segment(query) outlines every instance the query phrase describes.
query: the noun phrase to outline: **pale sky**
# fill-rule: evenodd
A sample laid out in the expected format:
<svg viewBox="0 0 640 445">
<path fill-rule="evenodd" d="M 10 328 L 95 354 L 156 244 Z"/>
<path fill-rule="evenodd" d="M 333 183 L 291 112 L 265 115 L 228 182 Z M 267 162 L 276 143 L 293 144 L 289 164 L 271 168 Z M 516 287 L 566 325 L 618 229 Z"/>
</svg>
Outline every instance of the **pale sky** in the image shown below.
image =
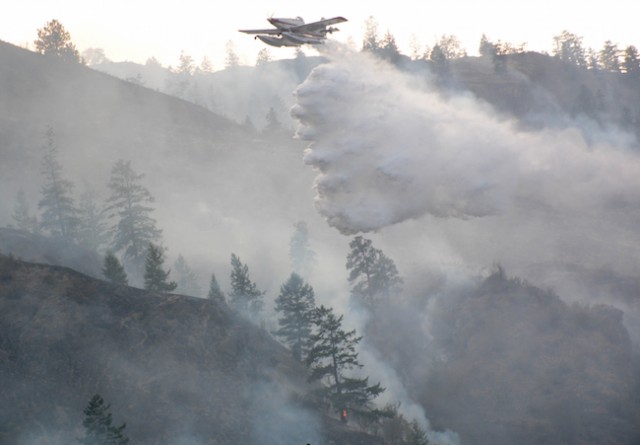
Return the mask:
<svg viewBox="0 0 640 445">
<path fill-rule="evenodd" d="M 224 2 L 193 0 L 108 0 L 22 0 L 6 5 L 0 17 L 0 40 L 23 46 L 28 42 L 32 49 L 37 30 L 54 17 L 62 22 L 80 51 L 90 47 L 103 49 L 109 59 L 116 61 L 128 60 L 143 63 L 153 55 L 164 65 L 176 65 L 182 49 L 199 63 L 205 55 L 212 61 L 215 69 L 223 68 L 226 42 L 232 40 L 243 63 L 254 64 L 258 50 L 267 47 L 274 58 L 293 56 L 291 49 L 269 47 L 248 35 L 237 33 L 237 29 L 270 27 L 265 18 L 302 16 L 307 22 L 340 15 L 350 20 L 339 25 L 340 31 L 330 37 L 340 41 L 351 39 L 360 47 L 366 18 L 371 16 L 378 22 L 380 35 L 390 30 L 403 53 L 410 55 L 412 38 L 422 45 L 431 46 L 440 35 L 451 34 L 456 35 L 471 56 L 476 54 L 481 35 L 485 33 L 491 41 L 501 40 L 516 44 L 527 42 L 527 49 L 538 51 L 550 51 L 553 37 L 565 29 L 583 37 L 583 45 L 599 50 L 607 38 L 622 48 L 632 44 L 640 48 L 640 32 L 637 24 L 640 8 L 638 0 L 538 0 L 534 1 L 492 0 L 483 2 L 472 0 L 434 0 L 430 1 L 400 0 L 381 2 L 350 2 L 334 0 L 310 1 L 275 0 L 270 2 L 253 0 L 239 0 Z"/>
</svg>

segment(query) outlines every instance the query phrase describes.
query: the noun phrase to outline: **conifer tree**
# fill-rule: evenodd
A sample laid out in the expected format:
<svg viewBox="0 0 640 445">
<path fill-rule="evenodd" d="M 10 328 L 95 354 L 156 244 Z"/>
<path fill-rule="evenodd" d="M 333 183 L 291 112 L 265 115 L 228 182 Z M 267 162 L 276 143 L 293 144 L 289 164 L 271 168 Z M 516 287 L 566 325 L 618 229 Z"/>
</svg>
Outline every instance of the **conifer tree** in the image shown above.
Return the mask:
<svg viewBox="0 0 640 445">
<path fill-rule="evenodd" d="M 58 20 L 54 19 L 46 23 L 44 27 L 37 30 L 38 38 L 34 43 L 37 51 L 42 54 L 47 55 L 54 56 L 66 61 L 78 63 L 81 61 L 78 51 L 75 46 L 71 41 L 70 34 Z"/>
<path fill-rule="evenodd" d="M 218 283 L 214 273 L 212 273 L 211 277 L 209 290 L 208 294 L 208 298 L 218 303 L 225 304 L 226 300 L 225 296 Z"/>
<path fill-rule="evenodd" d="M 263 304 L 263 298 L 264 292 L 258 290 L 257 285 L 250 280 L 248 266 L 242 263 L 236 255 L 232 253 L 231 260 L 232 269 L 231 276 L 231 291 L 229 294 L 231 306 L 239 313 L 248 316 L 253 319 L 257 318 L 258 313 L 262 310 Z"/>
<path fill-rule="evenodd" d="M 624 52 L 624 60 L 623 65 L 626 75 L 636 80 L 640 75 L 640 56 L 636 47 L 632 45 L 626 48 Z"/>
<path fill-rule="evenodd" d="M 18 229 L 33 233 L 39 233 L 39 225 L 37 217 L 30 214 L 29 204 L 28 204 L 24 190 L 20 189 L 17 193 L 14 208 L 13 219 L 15 222 Z"/>
<path fill-rule="evenodd" d="M 84 411 L 85 417 L 82 423 L 85 431 L 85 436 L 78 441 L 84 445 L 127 445 L 130 439 L 124 435 L 123 431 L 126 427 L 126 422 L 118 427 L 113 426 L 112 414 L 110 412 L 110 405 L 106 404 L 101 396 L 96 394 L 91 399 Z"/>
<path fill-rule="evenodd" d="M 409 430 L 406 441 L 407 445 L 430 445 L 425 429 L 414 419 L 409 425 Z"/>
<path fill-rule="evenodd" d="M 383 59 L 388 61 L 392 63 L 397 63 L 400 57 L 400 52 L 397 45 L 395 38 L 388 29 L 380 43 L 380 48 L 378 52 Z"/>
<path fill-rule="evenodd" d="M 78 208 L 78 224 L 77 237 L 79 242 L 85 246 L 97 252 L 107 243 L 108 237 L 108 230 L 105 212 L 97 203 L 98 197 L 96 191 L 88 187 L 80 197 Z"/>
<path fill-rule="evenodd" d="M 139 272 L 144 260 L 149 244 L 160 240 L 161 232 L 156 226 L 156 221 L 150 215 L 153 209 L 147 205 L 155 201 L 150 192 L 140 183 L 144 175 L 136 173 L 131 166 L 131 161 L 118 160 L 112 169 L 109 185 L 112 194 L 107 201 L 108 205 L 107 210 L 111 212 L 109 217 L 118 219 L 111 231 L 113 238 L 111 246 L 114 252 L 124 251 L 124 257 L 125 265 L 130 264 Z"/>
<path fill-rule="evenodd" d="M 177 291 L 183 294 L 193 296 L 201 296 L 202 289 L 198 283 L 198 277 L 194 271 L 190 267 L 182 255 L 179 255 L 174 264 L 174 268 L 177 286 Z"/>
<path fill-rule="evenodd" d="M 256 59 L 256 67 L 258 67 L 264 65 L 268 63 L 272 60 L 271 54 L 267 48 L 262 48 L 258 53 Z"/>
<path fill-rule="evenodd" d="M 587 61 L 585 55 L 585 50 L 582 45 L 582 37 L 565 30 L 559 35 L 553 37 L 554 45 L 553 54 L 561 60 L 582 67 L 587 66 Z"/>
<path fill-rule="evenodd" d="M 170 270 L 164 272 L 163 265 L 165 260 L 164 255 L 164 249 L 161 247 L 150 243 L 148 247 L 145 263 L 144 284 L 144 289 L 155 292 L 170 292 L 176 289 L 177 283 L 168 281 Z"/>
<path fill-rule="evenodd" d="M 386 300 L 392 295 L 401 291 L 403 281 L 400 277 L 394 262 L 379 249 L 374 248 L 371 241 L 360 236 L 356 236 L 350 243 L 351 250 L 347 257 L 346 269 L 350 272 L 348 279 L 352 286 L 352 294 L 369 307 Z"/>
<path fill-rule="evenodd" d="M 75 236 L 78 223 L 77 210 L 72 195 L 74 185 L 70 180 L 63 178 L 62 167 L 58 159 L 58 149 L 54 142 L 54 136 L 53 129 L 49 127 L 46 133 L 46 144 L 43 155 L 42 164 L 42 174 L 44 175 L 45 183 L 42 189 L 42 197 L 38 205 L 42 211 L 41 224 L 43 229 L 49 232 L 54 236 L 69 238 Z"/>
<path fill-rule="evenodd" d="M 345 371 L 362 368 L 357 356 L 356 347 L 363 337 L 358 337 L 355 330 L 347 332 L 342 329 L 343 316 L 336 317 L 332 309 L 321 306 L 315 310 L 314 319 L 316 330 L 310 337 L 310 347 L 306 362 L 310 369 L 309 381 L 322 381 L 325 385 L 322 396 L 340 416 L 342 420 L 346 423 L 348 411 L 362 415 L 373 415 L 374 411 L 371 406 L 371 401 L 385 390 L 378 384 L 368 385 L 368 377 L 362 378 L 346 377 Z"/>
<path fill-rule="evenodd" d="M 275 311 L 281 314 L 281 318 L 277 319 L 280 327 L 275 333 L 279 337 L 283 338 L 285 343 L 291 348 L 292 354 L 295 360 L 302 361 L 306 357 L 308 342 L 313 326 L 313 318 L 315 307 L 314 291 L 312 287 L 308 284 L 296 273 L 292 273 L 287 282 L 281 286 L 280 294 L 276 299 Z"/>
<path fill-rule="evenodd" d="M 606 40 L 604 44 L 598 55 L 600 64 L 603 70 L 613 72 L 620 72 L 620 62 L 619 58 L 620 52 L 616 44 L 609 40 Z"/>
<path fill-rule="evenodd" d="M 380 45 L 378 38 L 378 24 L 376 20 L 370 15 L 365 22 L 365 32 L 363 38 L 362 50 L 365 51 L 375 52 L 379 49 Z"/>
<path fill-rule="evenodd" d="M 128 279 L 125 271 L 123 267 L 117 258 L 113 253 L 109 251 L 106 255 L 104 260 L 104 264 L 102 270 L 103 274 L 107 280 L 114 284 L 121 285 L 128 285 Z"/>
</svg>

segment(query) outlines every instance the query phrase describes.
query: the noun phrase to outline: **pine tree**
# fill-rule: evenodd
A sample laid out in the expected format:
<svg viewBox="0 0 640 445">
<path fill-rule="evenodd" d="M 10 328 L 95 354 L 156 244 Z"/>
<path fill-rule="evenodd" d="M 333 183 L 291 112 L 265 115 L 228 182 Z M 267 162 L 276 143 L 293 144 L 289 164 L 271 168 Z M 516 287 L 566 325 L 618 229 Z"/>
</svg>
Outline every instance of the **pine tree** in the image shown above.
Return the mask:
<svg viewBox="0 0 640 445">
<path fill-rule="evenodd" d="M 85 417 L 82 423 L 85 430 L 85 436 L 78 441 L 84 445 L 128 445 L 129 439 L 122 433 L 126 426 L 126 422 L 118 427 L 113 426 L 112 414 L 110 412 L 110 405 L 106 404 L 101 396 L 96 394 L 91 399 L 84 411 Z"/>
<path fill-rule="evenodd" d="M 345 371 L 362 368 L 355 348 L 362 338 L 357 336 L 355 330 L 347 332 L 342 329 L 343 316 L 336 317 L 332 309 L 321 306 L 314 312 L 314 323 L 317 331 L 311 335 L 309 341 L 310 347 L 306 362 L 310 369 L 309 381 L 322 381 L 326 385 L 322 392 L 323 397 L 340 416 L 345 423 L 349 412 L 365 415 L 373 413 L 371 401 L 385 390 L 379 384 L 369 385 L 368 378 L 354 378 L 345 376 Z"/>
<path fill-rule="evenodd" d="M 380 43 L 378 40 L 378 24 L 376 20 L 370 15 L 365 22 L 365 32 L 363 38 L 362 50 L 365 51 L 375 52 L 380 48 Z"/>
<path fill-rule="evenodd" d="M 576 35 L 565 30 L 560 35 L 554 36 L 554 47 L 553 54 L 561 60 L 582 67 L 587 67 L 586 53 L 582 45 L 582 37 Z"/>
<path fill-rule="evenodd" d="M 177 285 L 177 291 L 183 294 L 191 296 L 201 296 L 202 290 L 198 283 L 198 278 L 194 271 L 190 267 L 182 255 L 179 255 L 174 264 L 174 268 Z"/>
<path fill-rule="evenodd" d="M 303 277 L 308 278 L 315 262 L 315 254 L 309 244 L 309 236 L 307 224 L 303 221 L 300 221 L 294 225 L 295 231 L 290 241 L 289 248 L 289 255 L 292 267 L 294 272 Z"/>
<path fill-rule="evenodd" d="M 619 58 L 620 52 L 616 44 L 609 40 L 604 43 L 603 49 L 599 52 L 599 57 L 600 65 L 605 71 L 616 72 L 620 72 L 620 62 Z"/>
<path fill-rule="evenodd" d="M 264 65 L 268 63 L 272 60 L 271 54 L 267 48 L 263 48 L 258 52 L 256 60 L 256 67 L 258 67 Z"/>
<path fill-rule="evenodd" d="M 495 57 L 497 54 L 497 48 L 495 44 L 489 41 L 489 40 L 485 34 L 482 34 L 479 46 L 479 52 L 481 56 L 486 57 Z"/>
<path fill-rule="evenodd" d="M 170 274 L 170 270 L 164 272 L 163 265 L 165 260 L 163 248 L 150 243 L 148 247 L 145 263 L 144 284 L 144 289 L 155 292 L 170 292 L 176 289 L 177 283 L 167 281 Z"/>
<path fill-rule="evenodd" d="M 350 271 L 348 279 L 352 286 L 352 295 L 358 298 L 365 304 L 369 306 L 388 300 L 391 295 L 400 292 L 403 282 L 398 273 L 395 263 L 380 250 L 373 247 L 371 240 L 366 239 L 361 236 L 357 236 L 350 243 L 351 250 L 347 257 L 346 269 Z"/>
<path fill-rule="evenodd" d="M 20 189 L 17 193 L 14 208 L 13 219 L 15 222 L 18 229 L 33 233 L 39 233 L 39 224 L 36 216 L 31 216 L 29 207 L 24 190 Z"/>
<path fill-rule="evenodd" d="M 409 432 L 407 436 L 406 445 L 429 445 L 430 441 L 428 440 L 426 432 L 424 428 L 414 419 L 409 425 Z"/>
<path fill-rule="evenodd" d="M 400 52 L 397 45 L 395 38 L 388 29 L 385 35 L 380 43 L 380 48 L 378 53 L 383 59 L 388 61 L 392 63 L 396 63 L 400 57 Z"/>
<path fill-rule="evenodd" d="M 46 23 L 44 27 L 37 30 L 38 38 L 34 43 L 37 51 L 42 54 L 58 57 L 63 60 L 78 63 L 81 61 L 78 51 L 75 46 L 71 41 L 70 34 L 59 21 L 54 19 Z"/>
<path fill-rule="evenodd" d="M 209 290 L 208 294 L 208 298 L 218 303 L 222 304 L 226 304 L 226 300 L 225 296 L 220 287 L 218 283 L 214 273 L 212 273 L 211 277 Z"/>
<path fill-rule="evenodd" d="M 293 357 L 298 361 L 303 361 L 307 352 L 308 341 L 312 331 L 315 306 L 314 292 L 312 287 L 303 280 L 299 275 L 293 272 L 287 282 L 281 286 L 280 294 L 276 299 L 275 311 L 281 314 L 281 318 L 277 319 L 280 327 L 275 333 L 278 336 L 283 338 L 285 343 L 291 348 Z"/>
<path fill-rule="evenodd" d="M 79 242 L 90 249 L 98 251 L 107 243 L 108 237 L 108 231 L 105 212 L 97 203 L 97 193 L 92 188 L 87 188 L 80 198 L 78 208 L 78 217 L 79 221 L 77 233 L 77 237 Z"/>
<path fill-rule="evenodd" d="M 232 40 L 228 40 L 225 46 L 225 54 L 226 52 L 225 61 L 225 68 L 234 68 L 240 65 L 240 61 L 239 57 L 236 51 L 235 45 Z"/>
<path fill-rule="evenodd" d="M 262 309 L 263 305 L 263 298 L 264 292 L 257 289 L 257 285 L 250 280 L 248 266 L 242 263 L 236 255 L 232 253 L 231 260 L 232 269 L 231 276 L 231 291 L 229 294 L 231 306 L 239 313 L 248 316 L 253 319 L 256 319 L 258 314 Z"/>
<path fill-rule="evenodd" d="M 104 260 L 104 264 L 102 270 L 103 274 L 107 280 L 114 284 L 121 285 L 128 285 L 128 279 L 125 271 L 123 267 L 117 258 L 113 253 L 109 251 L 106 255 Z"/>
<path fill-rule="evenodd" d="M 46 144 L 43 155 L 42 164 L 42 172 L 45 180 L 45 184 L 42 189 L 42 197 L 37 206 L 43 211 L 41 224 L 43 229 L 50 232 L 54 236 L 69 238 L 75 236 L 78 223 L 77 211 L 72 197 L 73 183 L 63 177 L 62 167 L 58 159 L 58 149 L 53 140 L 54 135 L 53 129 L 49 127 L 46 133 Z"/>
<path fill-rule="evenodd" d="M 204 56 L 197 70 L 201 73 L 210 74 L 214 71 L 212 62 L 211 61 L 207 56 Z"/>
<path fill-rule="evenodd" d="M 624 54 L 624 59 L 623 66 L 626 74 L 630 77 L 637 79 L 640 75 L 640 56 L 636 47 L 632 45 L 626 48 Z"/>
<path fill-rule="evenodd" d="M 119 160 L 113 167 L 109 184 L 111 195 L 108 200 L 107 210 L 111 212 L 109 217 L 117 218 L 117 222 L 111 231 L 113 236 L 111 248 L 116 252 L 124 251 L 124 262 L 131 264 L 137 271 L 141 268 L 149 244 L 160 240 L 161 232 L 156 226 L 156 221 L 150 215 L 153 209 L 146 205 L 154 201 L 151 194 L 140 182 L 144 175 L 138 174 L 132 169 L 130 161 Z"/>
</svg>

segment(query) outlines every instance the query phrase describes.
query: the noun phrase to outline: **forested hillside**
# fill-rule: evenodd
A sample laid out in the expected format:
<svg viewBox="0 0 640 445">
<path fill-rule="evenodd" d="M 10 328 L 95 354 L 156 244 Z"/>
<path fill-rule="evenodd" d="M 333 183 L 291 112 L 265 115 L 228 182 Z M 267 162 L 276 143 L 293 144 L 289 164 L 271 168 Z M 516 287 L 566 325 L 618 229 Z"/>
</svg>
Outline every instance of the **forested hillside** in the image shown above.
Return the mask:
<svg viewBox="0 0 640 445">
<path fill-rule="evenodd" d="M 240 442 L 289 443 L 331 441 L 355 444 L 372 440 L 324 419 L 318 408 L 304 403 L 309 387 L 302 365 L 291 358 L 287 350 L 258 328 L 233 314 L 225 304 L 186 296 L 155 294 L 124 286 L 114 286 L 82 275 L 69 269 L 37 265 L 2 257 L 0 261 L 0 375 L 2 379 L 0 420 L 0 443 L 68 443 L 82 435 L 83 410 L 93 394 L 99 394 L 111 403 L 115 423 L 127 422 L 126 433 L 134 444 L 168 443 L 236 443 Z"/>
<path fill-rule="evenodd" d="M 428 57 L 410 58 L 374 38 L 360 50 L 330 45 L 317 57 L 262 62 L 255 67 L 231 66 L 220 72 L 107 62 L 92 67 L 0 43 L 0 314 L 0 402 L 0 444 L 68 443 L 83 436 L 83 410 L 95 393 L 111 404 L 117 426 L 126 421 L 131 444 L 371 444 L 391 445 L 464 444 L 636 444 L 640 438 L 640 318 L 636 217 L 640 214 L 640 84 L 637 70 L 573 57 L 512 50 L 486 41 L 479 58 L 434 46 Z"/>
</svg>

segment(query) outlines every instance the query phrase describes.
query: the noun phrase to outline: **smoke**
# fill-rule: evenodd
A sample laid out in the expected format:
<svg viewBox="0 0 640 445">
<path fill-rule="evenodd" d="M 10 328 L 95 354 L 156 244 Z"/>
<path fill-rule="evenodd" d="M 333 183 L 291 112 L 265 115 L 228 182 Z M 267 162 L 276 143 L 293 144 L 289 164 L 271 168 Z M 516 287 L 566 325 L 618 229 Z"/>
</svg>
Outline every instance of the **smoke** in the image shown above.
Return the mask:
<svg viewBox="0 0 640 445">
<path fill-rule="evenodd" d="M 354 52 L 338 45 L 328 45 L 325 55 L 330 62 L 316 67 L 295 92 L 296 102 L 291 112 L 298 121 L 297 137 L 309 141 L 303 161 L 315 169 L 315 207 L 328 223 L 344 234 L 384 230 L 385 243 L 402 251 L 406 264 L 440 267 L 442 261 L 452 261 L 460 267 L 478 270 L 498 262 L 512 274 L 552 289 L 569 299 L 602 299 L 602 293 L 580 283 L 595 271 L 609 270 L 616 276 L 635 276 L 639 262 L 640 239 L 635 226 L 640 216 L 640 160 L 628 147 L 628 134 L 581 123 L 566 127 L 566 120 L 538 131 L 526 131 L 467 93 L 441 93 L 429 82 L 430 74 L 405 72 L 369 54 Z M 407 247 L 407 239 L 412 239 L 411 246 L 424 245 L 425 249 Z"/>
<path fill-rule="evenodd" d="M 577 129 L 548 130 L 537 133 L 520 132 L 511 121 L 498 119 L 490 109 L 467 95 L 446 98 L 437 93 L 424 78 L 404 73 L 366 53 L 355 53 L 340 47 L 332 47 L 327 54 L 331 62 L 317 67 L 295 93 L 297 102 L 291 113 L 299 122 L 298 137 L 312 142 L 305 152 L 304 161 L 317 169 L 315 206 L 330 224 L 346 234 L 371 231 L 409 219 L 429 215 L 437 217 L 466 219 L 513 212 L 518 210 L 545 214 L 625 211 L 635 217 L 638 212 L 639 161 L 633 155 L 601 142 L 589 144 Z"/>
<path fill-rule="evenodd" d="M 439 93 L 424 73 L 407 73 L 366 53 L 358 53 L 336 45 L 328 45 L 325 56 L 330 61 L 315 68 L 295 92 L 296 104 L 290 113 L 298 122 L 297 136 L 310 142 L 303 159 L 316 173 L 314 184 L 316 209 L 332 227 L 344 234 L 384 231 L 383 249 L 398 260 L 398 269 L 420 277 L 439 270 L 479 271 L 494 263 L 502 264 L 510 274 L 527 279 L 538 286 L 553 289 L 565 299 L 607 301 L 612 295 L 600 292 L 621 276 L 637 276 L 640 241 L 636 229 L 640 213 L 640 160 L 628 147 L 628 135 L 579 122 L 568 126 L 562 123 L 537 131 L 523 131 L 516 121 L 498 115 L 493 109 L 466 93 Z M 371 345 L 363 345 L 362 356 L 373 382 L 379 380 L 388 388 L 389 397 L 402 401 L 408 416 L 424 419 L 422 407 L 412 402 L 395 371 L 407 369 L 404 350 L 416 357 L 416 349 L 391 343 L 383 359 L 398 356 L 398 363 L 385 364 Z M 411 338 L 403 330 L 408 321 L 391 327 L 383 341 Z M 421 300 L 427 293 L 419 278 L 409 277 L 409 283 Z M 433 308 L 425 306 L 416 310 L 429 320 Z M 463 288 L 465 277 L 450 276 Z M 624 317 L 629 327 L 629 312 Z"/>
</svg>

